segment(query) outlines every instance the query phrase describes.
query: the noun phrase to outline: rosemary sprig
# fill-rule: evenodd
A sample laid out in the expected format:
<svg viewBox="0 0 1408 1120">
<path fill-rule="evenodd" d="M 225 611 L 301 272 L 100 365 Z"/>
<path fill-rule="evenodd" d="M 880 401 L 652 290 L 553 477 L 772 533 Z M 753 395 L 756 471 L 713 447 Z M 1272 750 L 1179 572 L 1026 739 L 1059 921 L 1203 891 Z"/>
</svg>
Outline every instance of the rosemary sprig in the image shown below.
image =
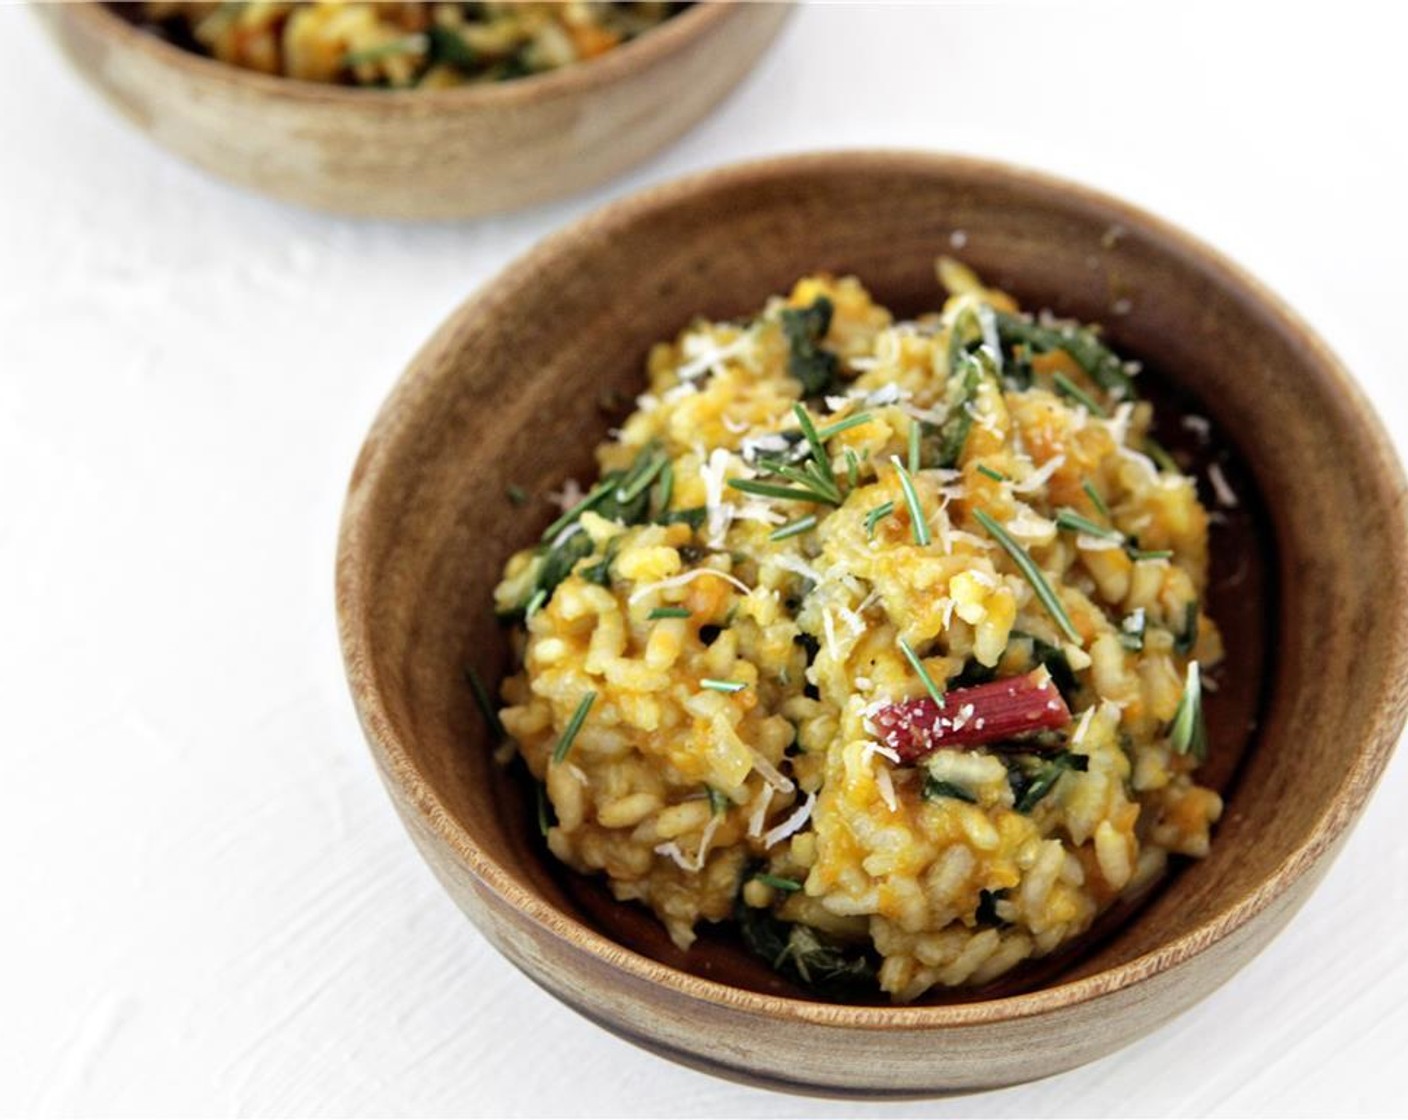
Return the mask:
<svg viewBox="0 0 1408 1120">
<path fill-rule="evenodd" d="M 1032 587 L 1040 601 L 1068 639 L 1077 644 L 1081 645 L 1081 637 L 1074 627 L 1068 614 L 1043 574 L 1027 552 L 1003 527 L 984 511 L 975 509 L 973 515 L 983 527 L 1007 552 Z"/>
<path fill-rule="evenodd" d="M 769 539 L 775 542 L 785 540 L 806 532 L 816 527 L 818 520 L 816 515 L 809 515 L 779 527 L 769 534 Z"/>
<path fill-rule="evenodd" d="M 687 608 L 681 607 L 671 607 L 666 606 L 653 608 L 647 616 L 647 620 L 676 619 L 686 619 L 690 617 L 692 612 Z"/>
<path fill-rule="evenodd" d="M 509 737 L 503 725 L 487 688 L 476 670 L 472 667 L 466 667 L 465 676 L 477 705 L 480 709 L 494 742 L 501 742 Z"/>
<path fill-rule="evenodd" d="M 589 690 L 583 696 L 557 743 L 552 754 L 552 761 L 556 764 L 562 763 L 567 756 L 597 696 L 595 691 Z"/>
<path fill-rule="evenodd" d="M 929 695 L 940 709 L 945 708 L 945 699 L 943 690 L 939 687 L 925 667 L 921 660 L 910 645 L 904 638 L 900 636 L 898 643 L 902 651 L 912 668 L 916 671 Z"/>
<path fill-rule="evenodd" d="M 616 486 L 618 480 L 617 476 L 608 476 L 591 489 L 579 502 L 565 511 L 544 530 L 540 540 L 544 542 L 551 542 L 564 530 L 579 519 L 583 513 L 593 509 L 604 501 Z"/>
<path fill-rule="evenodd" d="M 707 678 L 701 678 L 699 682 L 700 687 L 706 689 L 723 693 L 734 694 L 742 691 L 748 687 L 745 682 Z"/>
<path fill-rule="evenodd" d="M 540 587 L 535 590 L 526 603 L 524 610 L 525 621 L 532 618 L 545 603 L 548 597 L 547 589 Z"/>
<path fill-rule="evenodd" d="M 994 481 L 1001 482 L 1008 481 L 1007 476 L 1000 472 L 984 464 L 979 464 L 976 468 L 977 472 Z"/>
<path fill-rule="evenodd" d="M 804 888 L 801 883 L 791 879 L 777 876 L 763 872 L 759 872 L 753 875 L 753 879 L 777 890 L 787 893 L 794 893 L 800 891 Z"/>
<path fill-rule="evenodd" d="M 977 804 L 977 798 L 969 791 L 950 782 L 935 778 L 931 775 L 926 775 L 921 791 L 922 798 L 927 801 L 936 801 L 944 799 L 953 799 L 972 804 Z"/>
<path fill-rule="evenodd" d="M 896 504 L 891 500 L 875 507 L 868 512 L 865 518 L 865 527 L 868 540 L 873 539 L 878 522 L 893 513 Z"/>
<path fill-rule="evenodd" d="M 1106 409 L 1072 381 L 1064 374 L 1058 371 L 1052 374 L 1053 385 L 1060 394 L 1066 396 L 1085 408 L 1091 415 L 1103 419 L 1107 419 L 1109 415 Z"/>
<path fill-rule="evenodd" d="M 908 469 L 912 474 L 918 472 L 921 468 L 921 452 L 922 422 L 916 419 L 911 418 L 908 434 Z"/>
<path fill-rule="evenodd" d="M 1208 737 L 1203 706 L 1199 663 L 1195 660 L 1189 662 L 1185 682 L 1185 688 L 1169 728 L 1169 746 L 1179 755 L 1191 753 L 1199 762 L 1206 761 L 1208 750 Z"/>
<path fill-rule="evenodd" d="M 898 456 L 891 456 L 891 461 L 897 472 L 911 519 L 912 532 L 916 544 L 926 548 L 931 542 L 930 531 L 910 474 Z"/>
</svg>

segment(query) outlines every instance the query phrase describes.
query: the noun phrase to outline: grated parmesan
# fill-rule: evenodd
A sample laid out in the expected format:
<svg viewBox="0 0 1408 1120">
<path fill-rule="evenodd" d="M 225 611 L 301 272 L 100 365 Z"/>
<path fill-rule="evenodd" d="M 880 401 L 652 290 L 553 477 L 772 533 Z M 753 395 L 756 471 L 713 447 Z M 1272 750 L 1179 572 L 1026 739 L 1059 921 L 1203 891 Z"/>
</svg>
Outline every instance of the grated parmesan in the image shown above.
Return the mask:
<svg viewBox="0 0 1408 1120">
<path fill-rule="evenodd" d="M 802 829 L 811 817 L 816 800 L 816 793 L 808 793 L 803 804 L 780 824 L 765 834 L 762 841 L 764 848 L 768 849 Z"/>
</svg>

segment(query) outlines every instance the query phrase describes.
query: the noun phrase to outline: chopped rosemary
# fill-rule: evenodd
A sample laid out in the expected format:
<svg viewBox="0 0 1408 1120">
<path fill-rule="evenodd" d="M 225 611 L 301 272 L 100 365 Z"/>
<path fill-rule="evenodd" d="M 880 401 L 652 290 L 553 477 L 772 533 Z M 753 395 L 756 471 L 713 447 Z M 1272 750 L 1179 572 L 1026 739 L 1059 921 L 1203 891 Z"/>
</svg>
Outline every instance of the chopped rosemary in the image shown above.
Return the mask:
<svg viewBox="0 0 1408 1120">
<path fill-rule="evenodd" d="M 552 754 L 552 762 L 559 764 L 565 760 L 597 696 L 595 691 L 589 690 L 583 696 L 557 743 Z"/>
<path fill-rule="evenodd" d="M 1131 546 L 1125 549 L 1132 560 L 1168 560 L 1173 558 L 1174 554 L 1173 550 L 1166 549 L 1156 550 L 1147 550 Z"/>
<path fill-rule="evenodd" d="M 793 405 L 793 411 L 812 453 L 812 461 L 818 469 L 820 477 L 834 488 L 836 484 L 829 456 L 808 411 L 802 404 L 798 403 Z"/>
<path fill-rule="evenodd" d="M 547 838 L 551 828 L 556 822 L 554 813 L 543 783 L 539 782 L 535 784 L 536 800 L 536 813 L 539 832 L 542 837 Z"/>
<path fill-rule="evenodd" d="M 701 678 L 699 682 L 700 687 L 714 691 L 731 694 L 741 692 L 749 686 L 744 682 L 706 678 Z"/>
<path fill-rule="evenodd" d="M 997 522 L 983 510 L 975 509 L 973 515 L 983 527 L 1007 552 L 1032 587 L 1038 598 L 1065 635 L 1079 646 L 1082 641 L 1068 614 L 1043 574 L 1023 547 Z"/>
<path fill-rule="evenodd" d="M 1098 512 L 1107 519 L 1113 520 L 1111 513 L 1106 504 L 1092 483 L 1088 480 L 1081 485 L 1084 491 Z"/>
<path fill-rule="evenodd" d="M 491 735 L 496 743 L 504 741 L 508 736 L 492 700 L 491 695 L 474 667 L 466 667 L 465 676 L 477 704 L 481 711 Z"/>
<path fill-rule="evenodd" d="M 552 542 L 565 529 L 579 519 L 582 514 L 594 508 L 605 500 L 616 486 L 617 478 L 613 476 L 604 479 L 595 486 L 575 505 L 565 511 L 545 529 L 541 537 L 542 542 Z"/>
<path fill-rule="evenodd" d="M 858 486 L 860 461 L 852 448 L 846 448 L 844 452 L 847 474 L 847 482 L 849 489 L 853 490 Z"/>
<path fill-rule="evenodd" d="M 1208 737 L 1203 706 L 1199 663 L 1195 660 L 1189 662 L 1185 682 L 1185 688 L 1169 728 L 1169 745 L 1179 755 L 1191 753 L 1200 762 L 1206 760 L 1208 749 Z"/>
<path fill-rule="evenodd" d="M 817 435 L 824 442 L 843 432 L 868 422 L 873 418 L 870 412 L 862 412 L 850 416 L 818 430 Z"/>
<path fill-rule="evenodd" d="M 1106 540 L 1121 542 L 1125 539 L 1124 534 L 1114 529 L 1103 526 L 1086 518 L 1073 509 L 1066 506 L 1057 511 L 1055 520 L 1058 527 L 1073 532 L 1087 535 Z"/>
<path fill-rule="evenodd" d="M 719 816 L 723 814 L 730 808 L 732 803 L 727 795 L 711 786 L 705 785 L 706 795 L 710 805 L 712 815 Z"/>
<path fill-rule="evenodd" d="M 1007 476 L 1000 472 L 984 464 L 979 464 L 976 468 L 979 473 L 994 481 L 1001 482 L 1007 481 Z"/>
<path fill-rule="evenodd" d="M 655 507 L 662 517 L 666 515 L 673 495 L 674 471 L 672 462 L 667 458 L 659 474 L 653 499 Z"/>
<path fill-rule="evenodd" d="M 1156 440 L 1151 437 L 1146 437 L 1144 443 L 1144 450 L 1161 470 L 1174 474 L 1182 474 L 1181 469 L 1170 453 Z"/>
<path fill-rule="evenodd" d="M 809 515 L 779 527 L 769 534 L 769 539 L 774 542 L 781 541 L 806 532 L 816 527 L 818 519 L 815 515 Z"/>
<path fill-rule="evenodd" d="M 945 707 L 945 699 L 943 690 L 938 686 L 914 650 L 904 638 L 900 636 L 898 643 L 903 653 L 920 678 L 929 695 L 941 709 Z"/>
<path fill-rule="evenodd" d="M 1188 602 L 1185 608 L 1183 626 L 1181 630 L 1175 633 L 1174 650 L 1185 655 L 1191 652 L 1197 641 L 1198 633 L 1199 607 L 1196 599 Z"/>
<path fill-rule="evenodd" d="M 793 879 L 777 876 L 764 872 L 758 872 L 753 875 L 753 879 L 775 889 L 788 893 L 794 893 L 802 890 L 802 884 Z"/>
<path fill-rule="evenodd" d="M 950 782 L 935 778 L 931 775 L 927 775 L 922 786 L 921 795 L 925 801 L 936 801 L 944 799 L 953 799 L 972 804 L 977 804 L 977 798 L 967 790 Z"/>
<path fill-rule="evenodd" d="M 880 521 L 894 513 L 894 502 L 882 502 L 866 515 L 866 541 L 873 541 L 876 534 L 876 525 L 880 525 Z"/>
<path fill-rule="evenodd" d="M 916 544 L 922 547 L 928 546 L 931 541 L 930 531 L 911 478 L 910 474 L 898 456 L 891 456 L 891 460 L 897 472 L 911 519 L 912 532 Z"/>
<path fill-rule="evenodd" d="M 647 620 L 676 619 L 685 619 L 691 617 L 691 612 L 688 608 L 680 607 L 656 607 L 651 610 L 647 616 Z"/>
<path fill-rule="evenodd" d="M 922 422 L 912 417 L 908 433 L 908 468 L 911 474 L 916 473 L 921 469 L 921 450 Z"/>
<path fill-rule="evenodd" d="M 505 490 L 506 496 L 511 504 L 517 507 L 525 505 L 529 501 L 529 496 L 526 490 L 521 486 L 517 484 L 509 484 Z"/>
<path fill-rule="evenodd" d="M 530 618 L 540 610 L 547 600 L 548 592 L 540 586 L 531 596 L 527 602 L 524 609 L 525 621 Z"/>
<path fill-rule="evenodd" d="M 1053 385 L 1060 394 L 1066 396 L 1085 408 L 1093 417 L 1108 418 L 1108 411 L 1065 375 L 1059 371 L 1052 374 Z"/>
<path fill-rule="evenodd" d="M 669 461 L 668 457 L 662 454 L 648 460 L 644 469 L 638 472 L 632 471 L 633 477 L 628 476 L 616 493 L 616 500 L 624 505 L 631 502 L 648 488 Z"/>
</svg>

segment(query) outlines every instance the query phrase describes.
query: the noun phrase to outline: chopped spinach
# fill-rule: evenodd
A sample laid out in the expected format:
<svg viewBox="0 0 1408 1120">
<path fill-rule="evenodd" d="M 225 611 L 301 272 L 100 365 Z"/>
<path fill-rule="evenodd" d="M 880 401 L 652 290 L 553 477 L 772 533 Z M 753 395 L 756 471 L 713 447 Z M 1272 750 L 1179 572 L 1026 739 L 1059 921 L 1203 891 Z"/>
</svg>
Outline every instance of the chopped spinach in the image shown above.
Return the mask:
<svg viewBox="0 0 1408 1120">
<path fill-rule="evenodd" d="M 869 999 L 876 994 L 877 982 L 875 965 L 865 953 L 857 950 L 848 952 L 808 926 L 780 921 L 770 910 L 750 907 L 740 903 L 736 914 L 745 946 L 777 972 L 825 997 L 840 1000 Z"/>
<path fill-rule="evenodd" d="M 979 894 L 979 902 L 975 915 L 976 921 L 982 925 L 1005 928 L 1012 924 L 1001 918 L 998 914 L 996 907 L 997 903 L 1007 898 L 1010 892 L 1006 887 L 995 890 L 982 889 Z"/>
<path fill-rule="evenodd" d="M 1133 382 L 1119 357 L 1102 343 L 1091 329 L 1082 327 L 1046 327 L 1014 314 L 996 312 L 996 321 L 999 338 L 1003 346 L 1010 350 L 1020 345 L 1038 353 L 1064 349 L 1098 386 L 1118 400 L 1132 400 L 1138 398 Z"/>
<path fill-rule="evenodd" d="M 806 308 L 788 308 L 781 311 L 780 322 L 789 346 L 788 372 L 802 384 L 805 396 L 816 396 L 826 393 L 837 377 L 840 363 L 836 354 L 820 345 L 829 329 L 835 307 L 828 297 L 819 296 Z"/>
<path fill-rule="evenodd" d="M 1018 812 L 1030 813 L 1040 801 L 1050 793 L 1064 773 L 1068 771 L 1084 772 L 1088 769 L 1089 757 L 1068 751 L 1063 751 L 1047 759 L 1026 755 L 1017 755 L 1004 760 L 1008 767 L 1008 780 L 1015 799 L 1014 807 Z"/>
<path fill-rule="evenodd" d="M 950 782 L 935 778 L 931 775 L 926 775 L 921 792 L 923 799 L 927 801 L 936 801 L 944 799 L 952 799 L 961 801 L 971 804 L 977 804 L 977 798 L 969 791 Z"/>
</svg>

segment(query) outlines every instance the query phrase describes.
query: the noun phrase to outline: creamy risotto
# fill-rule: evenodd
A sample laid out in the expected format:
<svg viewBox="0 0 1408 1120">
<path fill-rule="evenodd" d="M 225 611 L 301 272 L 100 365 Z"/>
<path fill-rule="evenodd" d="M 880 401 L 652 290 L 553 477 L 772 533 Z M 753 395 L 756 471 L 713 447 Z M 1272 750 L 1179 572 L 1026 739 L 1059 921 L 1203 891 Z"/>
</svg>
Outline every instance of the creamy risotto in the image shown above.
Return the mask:
<svg viewBox="0 0 1408 1120">
<path fill-rule="evenodd" d="M 562 3 L 536 2 L 254 2 L 145 2 L 135 6 L 138 21 L 178 43 L 235 66 L 307 81 L 385 88 L 437 88 L 518 78 L 595 58 L 664 21 L 685 5 L 675 3 L 578 0 Z"/>
<path fill-rule="evenodd" d="M 953 260 L 939 264 L 949 296 L 939 312 L 900 322 L 853 278 L 806 277 L 747 322 L 696 322 L 650 354 L 648 391 L 599 454 L 600 480 L 561 495 L 564 511 L 536 546 L 511 558 L 496 592 L 497 611 L 512 622 L 519 670 L 502 685 L 501 731 L 541 785 L 543 830 L 551 853 L 577 871 L 603 875 L 616 897 L 648 905 L 683 948 L 701 923 L 737 921 L 745 942 L 774 968 L 823 995 L 915 998 L 936 987 L 983 984 L 1082 935 L 1102 911 L 1153 882 L 1172 855 L 1204 856 L 1223 803 L 1194 777 L 1207 749 L 1201 674 L 1222 656 L 1217 627 L 1200 609 L 1207 573 L 1207 517 L 1192 483 L 1148 436 L 1153 411 L 1137 397 L 1137 368 L 1109 351 L 1096 329 L 1028 314 Z"/>
</svg>

